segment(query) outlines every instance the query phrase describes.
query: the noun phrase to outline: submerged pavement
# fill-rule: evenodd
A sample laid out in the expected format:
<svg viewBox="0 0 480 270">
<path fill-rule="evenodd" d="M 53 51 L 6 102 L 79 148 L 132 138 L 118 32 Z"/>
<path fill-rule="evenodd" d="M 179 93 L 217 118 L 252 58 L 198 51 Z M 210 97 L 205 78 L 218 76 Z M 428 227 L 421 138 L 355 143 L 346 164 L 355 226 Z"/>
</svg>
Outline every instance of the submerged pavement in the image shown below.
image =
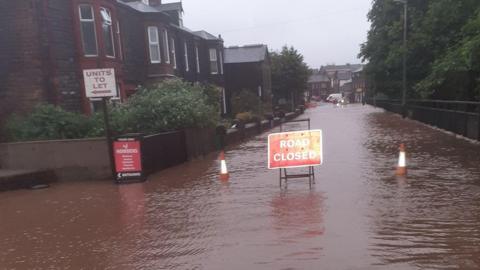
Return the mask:
<svg viewBox="0 0 480 270">
<path fill-rule="evenodd" d="M 312 118 L 312 129 L 323 129 L 324 164 L 316 169 L 316 183 L 310 190 L 307 179 L 289 180 L 287 188 L 279 188 L 277 170 L 267 170 L 267 133 L 260 135 L 246 142 L 226 149 L 226 158 L 230 173 L 230 181 L 222 184 L 218 176 L 219 165 L 215 155 L 160 172 L 143 184 L 116 186 L 109 182 L 62 183 L 45 190 L 25 190 L 0 193 L 0 268 L 11 269 L 337 269 L 480 269 L 480 146 L 369 106 L 352 105 L 341 108 L 326 105 L 310 110 L 299 118 Z M 409 174 L 405 179 L 394 176 L 400 142 L 406 144 Z M 301 123 L 284 125 L 286 129 L 297 130 L 306 127 Z"/>
</svg>

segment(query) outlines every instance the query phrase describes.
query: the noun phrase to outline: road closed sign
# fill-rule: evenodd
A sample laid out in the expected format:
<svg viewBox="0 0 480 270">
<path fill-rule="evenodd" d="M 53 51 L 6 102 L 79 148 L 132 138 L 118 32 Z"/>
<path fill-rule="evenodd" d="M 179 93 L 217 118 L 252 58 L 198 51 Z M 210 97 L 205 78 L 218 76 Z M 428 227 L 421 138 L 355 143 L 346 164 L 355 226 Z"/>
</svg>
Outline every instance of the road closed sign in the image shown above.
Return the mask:
<svg viewBox="0 0 480 270">
<path fill-rule="evenodd" d="M 323 161 L 322 130 L 307 130 L 305 131 L 301 131 L 278 133 L 270 134 L 268 137 L 268 167 L 269 169 L 302 167 L 315 166 L 321 165 Z"/>
<path fill-rule="evenodd" d="M 83 70 L 85 89 L 87 98 L 96 98 L 113 97 L 117 96 L 117 89 L 114 69 L 110 68 L 111 69 L 89 69 Z"/>
</svg>

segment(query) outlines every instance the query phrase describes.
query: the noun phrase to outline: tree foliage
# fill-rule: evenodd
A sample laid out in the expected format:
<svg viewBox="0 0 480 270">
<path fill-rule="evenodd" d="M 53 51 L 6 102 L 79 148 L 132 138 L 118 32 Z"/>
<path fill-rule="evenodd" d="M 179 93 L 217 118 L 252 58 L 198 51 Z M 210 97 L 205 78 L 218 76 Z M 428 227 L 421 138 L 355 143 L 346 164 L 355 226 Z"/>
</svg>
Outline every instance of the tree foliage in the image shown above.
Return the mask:
<svg viewBox="0 0 480 270">
<path fill-rule="evenodd" d="M 406 49 L 407 58 L 408 96 L 413 97 L 444 99 L 459 99 L 470 100 L 478 98 L 478 93 L 480 73 L 479 49 L 480 31 L 480 0 L 408 0 L 408 45 Z M 381 92 L 393 98 L 400 97 L 401 90 L 403 43 L 403 7 L 392 0 L 374 0 L 373 5 L 368 17 L 371 22 L 371 26 L 366 43 L 362 44 L 360 56 L 368 62 L 366 70 L 371 85 L 377 92 Z"/>
<path fill-rule="evenodd" d="M 127 133 L 141 133 L 148 134 L 194 127 L 213 127 L 219 122 L 219 111 L 220 91 L 217 87 L 210 85 L 194 85 L 178 80 L 168 80 L 149 88 L 141 89 L 124 103 L 110 106 L 109 111 L 112 129 L 115 135 Z M 74 139 L 103 136 L 105 134 L 104 129 L 103 114 L 97 113 L 89 117 L 81 114 L 69 112 L 52 105 L 39 105 L 32 113 L 25 117 L 14 116 L 8 122 L 6 132 L 10 141 L 66 139 Z"/>
<path fill-rule="evenodd" d="M 272 76 L 272 88 L 274 97 L 278 104 L 278 99 L 284 99 L 292 101 L 295 106 L 302 104 L 303 100 L 303 95 L 307 88 L 307 84 L 310 73 L 309 69 L 306 63 L 304 63 L 304 57 L 295 48 L 284 46 L 280 52 L 274 52 L 271 54 Z"/>
</svg>

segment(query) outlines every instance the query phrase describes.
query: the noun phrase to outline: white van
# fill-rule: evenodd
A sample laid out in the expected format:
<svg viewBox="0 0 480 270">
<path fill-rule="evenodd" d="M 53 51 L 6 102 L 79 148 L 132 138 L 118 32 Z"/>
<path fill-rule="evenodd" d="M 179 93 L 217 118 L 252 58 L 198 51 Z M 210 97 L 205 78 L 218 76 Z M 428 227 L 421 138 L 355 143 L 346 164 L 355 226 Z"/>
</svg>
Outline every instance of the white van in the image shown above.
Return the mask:
<svg viewBox="0 0 480 270">
<path fill-rule="evenodd" d="M 335 94 L 330 94 L 326 99 L 327 102 L 336 103 L 341 102 L 341 100 L 343 100 L 342 94 L 340 93 L 333 93 Z"/>
</svg>

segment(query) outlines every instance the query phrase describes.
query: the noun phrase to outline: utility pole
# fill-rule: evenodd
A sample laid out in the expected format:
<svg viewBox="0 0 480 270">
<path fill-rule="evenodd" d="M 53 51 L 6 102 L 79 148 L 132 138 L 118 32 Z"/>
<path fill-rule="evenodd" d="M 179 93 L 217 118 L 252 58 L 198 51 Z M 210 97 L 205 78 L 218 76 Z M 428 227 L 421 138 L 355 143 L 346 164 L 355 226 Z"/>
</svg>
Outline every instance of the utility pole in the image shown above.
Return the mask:
<svg viewBox="0 0 480 270">
<path fill-rule="evenodd" d="M 403 20 L 404 24 L 403 35 L 403 64 L 402 85 L 402 98 L 401 102 L 402 110 L 402 115 L 404 119 L 406 116 L 406 103 L 407 81 L 407 37 L 408 15 L 408 0 L 394 0 L 394 2 L 396 2 L 404 4 L 404 16 Z"/>
</svg>

